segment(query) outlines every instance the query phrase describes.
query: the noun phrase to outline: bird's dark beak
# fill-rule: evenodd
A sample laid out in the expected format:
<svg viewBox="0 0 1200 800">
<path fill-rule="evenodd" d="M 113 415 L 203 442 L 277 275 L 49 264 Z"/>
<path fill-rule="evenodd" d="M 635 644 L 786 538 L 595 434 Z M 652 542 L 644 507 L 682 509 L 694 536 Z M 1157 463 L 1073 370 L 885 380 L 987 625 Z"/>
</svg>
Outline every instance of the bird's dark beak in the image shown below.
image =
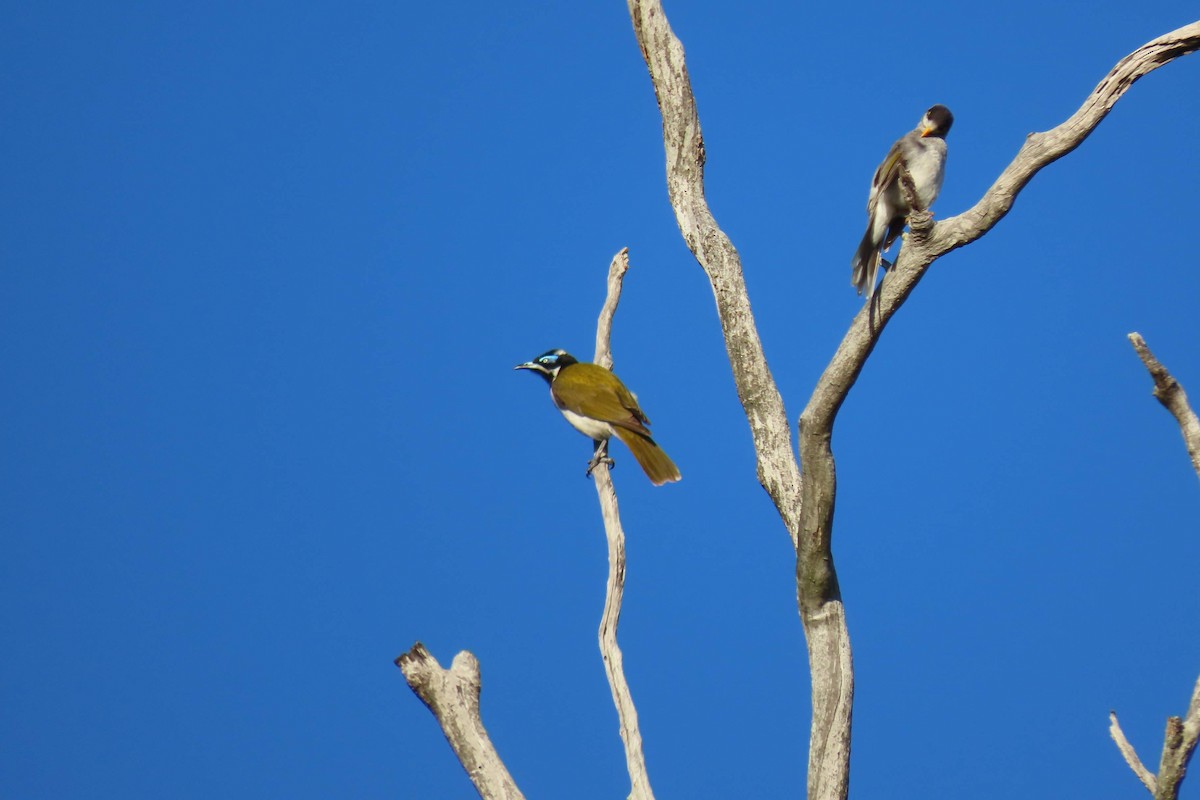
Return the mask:
<svg viewBox="0 0 1200 800">
<path fill-rule="evenodd" d="M 527 369 L 534 369 L 535 367 L 534 362 L 526 362 L 517 365 L 513 368 L 514 370 Z"/>
</svg>

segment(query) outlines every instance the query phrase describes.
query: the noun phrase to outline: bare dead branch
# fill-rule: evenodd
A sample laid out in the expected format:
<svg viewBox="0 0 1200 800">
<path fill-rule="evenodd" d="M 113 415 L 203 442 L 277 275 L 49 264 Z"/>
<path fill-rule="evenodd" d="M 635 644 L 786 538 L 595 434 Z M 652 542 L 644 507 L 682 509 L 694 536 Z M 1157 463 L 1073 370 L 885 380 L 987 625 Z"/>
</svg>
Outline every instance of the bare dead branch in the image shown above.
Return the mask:
<svg viewBox="0 0 1200 800">
<path fill-rule="evenodd" d="M 1146 768 L 1137 755 L 1135 750 L 1126 737 L 1119 724 L 1115 711 L 1110 711 L 1110 734 L 1128 765 L 1141 782 L 1145 785 L 1152 795 L 1156 794 L 1157 784 L 1155 775 Z"/>
<path fill-rule="evenodd" d="M 1158 775 L 1152 775 L 1139 759 L 1118 725 L 1115 712 L 1110 712 L 1110 733 L 1129 766 L 1151 793 L 1156 800 L 1177 800 L 1180 786 L 1186 774 L 1190 760 L 1200 739 L 1200 678 L 1194 686 L 1188 709 L 1183 718 L 1175 716 L 1168 717 Z"/>
<path fill-rule="evenodd" d="M 631 785 L 630 799 L 638 800 L 653 800 L 654 796 L 648 778 L 636 710 L 623 669 L 623 656 L 617 642 L 617 631 L 622 605 L 626 566 L 625 541 L 615 490 L 608 465 L 602 461 L 592 471 L 603 518 L 608 546 L 609 571 L 606 588 L 606 599 L 598 634 L 599 644 L 614 703 L 618 714 L 620 735 L 623 743 Z M 629 267 L 628 248 L 624 248 L 614 256 L 609 268 L 606 299 L 598 319 L 594 362 L 610 369 L 614 363 L 611 353 L 611 332 L 614 315 L 620 299 L 624 276 Z"/>
<path fill-rule="evenodd" d="M 613 258 L 610 264 L 607 281 L 606 297 L 598 319 L 593 362 L 611 370 L 613 365 L 611 350 L 611 336 L 613 321 L 620 298 L 625 274 L 629 268 L 628 247 L 621 249 Z"/>
<path fill-rule="evenodd" d="M 879 293 L 877 315 L 865 308 L 858 314 L 818 384 L 818 388 L 805 412 L 811 420 L 833 418 L 859 374 L 887 323 L 936 259 L 983 236 L 1008 213 L 1020 191 L 1041 169 L 1077 148 L 1104 118 L 1133 83 L 1150 72 L 1175 59 L 1200 49 L 1200 20 L 1152 40 L 1119 61 L 1072 116 L 1051 131 L 1030 134 L 1011 163 L 978 202 L 967 211 L 936 224 L 926 237 L 920 229 L 923 219 L 910 220 L 915 235 L 909 237 Z"/>
<path fill-rule="evenodd" d="M 1152 393 L 1175 418 L 1179 426 L 1194 469 L 1200 478 L 1200 421 L 1190 406 L 1184 389 L 1152 353 L 1139 333 L 1134 332 L 1127 335 L 1135 350 L 1152 377 L 1155 387 Z"/>
<path fill-rule="evenodd" d="M 821 509 L 831 522 L 834 491 L 831 456 L 823 470 L 804 461 L 805 469 L 819 476 L 802 481 L 782 398 L 770 373 L 753 318 L 738 253 L 715 220 L 705 200 L 703 177 L 705 154 L 700 123 L 681 44 L 669 26 L 659 0 L 627 0 L 634 30 L 651 76 L 662 117 L 669 197 L 685 241 L 710 280 L 736 386 L 755 444 L 758 479 L 769 494 L 797 550 L 798 601 L 809 653 L 813 708 L 808 767 L 808 797 L 843 800 L 848 793 L 850 730 L 853 690 L 852 662 L 848 631 L 828 539 L 814 522 L 802 522 L 802 509 Z"/>
<path fill-rule="evenodd" d="M 524 800 L 496 751 L 482 723 L 479 702 L 481 686 L 478 660 L 468 651 L 459 652 L 449 670 L 443 669 L 420 642 L 395 660 L 412 689 L 430 709 L 482 798 L 486 800 Z M 632 788 L 629 797 L 635 800 L 654 800 L 644 758 L 636 710 L 624 675 L 622 654 L 616 640 L 625 580 L 625 546 L 616 495 L 608 466 L 602 462 L 593 470 L 608 542 L 609 568 L 605 605 L 599 630 L 599 644 L 618 716 Z M 610 342 L 613 319 L 620 297 L 624 276 L 629 267 L 628 247 L 616 253 L 609 268 L 606 297 L 597 325 L 595 362 L 610 369 L 612 365 Z"/>
<path fill-rule="evenodd" d="M 939 257 L 984 235 L 1009 211 L 1018 193 L 1040 169 L 1072 151 L 1088 136 L 1134 81 L 1172 60 L 1200 48 L 1200 21 L 1148 42 L 1118 63 L 1071 118 L 1049 132 L 1031 134 L 1006 170 L 973 208 L 934 226 L 929 216 L 921 211 L 910 216 L 911 233 L 872 303 L 864 304 L 820 379 L 800 418 L 799 447 L 803 478 L 800 550 L 798 569 L 802 614 L 806 595 L 812 595 L 808 605 L 818 609 L 831 600 L 840 601 L 830 547 L 836 485 L 835 464 L 830 445 L 837 413 L 874 348 L 886 324 L 911 293 L 930 265 Z M 828 645 L 827 657 L 849 659 L 847 637 L 844 654 Z M 831 686 L 837 686 L 837 675 L 853 676 L 846 668 L 831 669 Z M 804 542 L 811 542 L 811 557 L 805 558 Z M 901 184 L 906 194 L 915 195 L 910 185 Z M 826 697 L 828 704 L 841 703 L 841 698 Z M 849 725 L 850 713 L 848 707 L 842 716 Z M 815 659 L 810 642 L 810 663 Z M 810 773 L 810 799 L 813 784 Z"/>
<path fill-rule="evenodd" d="M 1041 168 L 1077 148 L 1136 79 L 1200 46 L 1200 22 L 1147 43 L 1117 64 L 1075 115 L 1050 132 L 1030 135 L 1014 160 L 974 208 L 936 226 L 925 210 L 910 215 L 910 236 L 876 299 L 860 311 L 820 380 L 800 419 L 798 466 L 782 400 L 768 368 L 753 319 L 737 251 L 711 215 L 704 194 L 705 147 L 681 42 L 672 32 L 659 0 L 627 0 L 636 37 L 650 73 L 662 119 L 669 197 L 685 242 L 707 275 L 712 286 L 736 387 L 754 438 L 759 480 L 771 497 L 796 547 L 798 596 L 812 675 L 813 717 L 809 753 L 808 798 L 842 800 L 847 797 L 853 676 L 849 637 L 830 545 L 837 479 L 830 444 L 836 415 L 890 318 L 937 258 L 982 236 L 1007 213 L 1020 190 Z"/>
<path fill-rule="evenodd" d="M 1184 718 L 1174 716 L 1168 717 L 1158 775 L 1154 775 L 1143 765 L 1118 725 L 1115 712 L 1110 712 L 1110 732 L 1130 768 L 1157 800 L 1177 800 L 1180 785 L 1186 774 L 1190 760 L 1200 739 L 1200 678 L 1193 690 L 1187 713 Z M 1200 423 L 1190 406 L 1183 388 L 1154 355 L 1140 334 L 1134 331 L 1127 336 L 1154 381 L 1154 395 L 1175 418 L 1180 428 L 1195 471 L 1200 477 Z"/>
<path fill-rule="evenodd" d="M 523 800 L 523 796 L 500 759 L 482 723 L 480 711 L 481 678 L 478 660 L 469 651 L 462 651 L 456 655 L 449 670 L 444 670 L 419 641 L 409 650 L 394 661 L 404 674 L 409 686 L 433 713 L 455 753 L 483 800 Z"/>
<path fill-rule="evenodd" d="M 663 134 L 666 153 L 668 193 L 684 240 L 710 279 L 740 402 L 748 419 L 756 450 L 758 479 L 774 501 L 795 544 L 798 521 L 800 477 L 783 400 L 770 373 L 753 318 L 738 253 L 725 233 L 719 228 L 705 201 L 703 178 L 705 155 L 702 133 L 681 44 L 669 26 L 659 0 L 627 0 L 638 43 L 648 66 L 663 120 Z"/>
<path fill-rule="evenodd" d="M 1011 208 L 1017 195 L 1033 176 L 1044 167 L 1071 152 L 1084 141 L 1136 81 L 1158 68 L 1200 48 L 1200 21 L 1196 21 L 1148 42 L 1120 60 L 1100 82 L 1076 112 L 1060 125 L 1046 132 L 1029 134 L 1016 157 L 973 208 L 938 225 L 927 253 L 920 253 L 917 260 L 934 259 L 947 252 L 977 239 L 993 227 Z"/>
</svg>

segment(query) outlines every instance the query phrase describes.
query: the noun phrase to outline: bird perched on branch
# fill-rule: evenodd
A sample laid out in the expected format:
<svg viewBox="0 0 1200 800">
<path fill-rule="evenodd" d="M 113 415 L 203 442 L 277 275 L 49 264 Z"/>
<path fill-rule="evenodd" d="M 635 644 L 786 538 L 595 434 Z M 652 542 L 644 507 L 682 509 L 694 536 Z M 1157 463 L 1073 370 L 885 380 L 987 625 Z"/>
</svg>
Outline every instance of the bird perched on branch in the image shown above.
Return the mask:
<svg viewBox="0 0 1200 800">
<path fill-rule="evenodd" d="M 908 215 L 913 211 L 906 200 L 900 182 L 900 169 L 902 164 L 911 177 L 921 209 L 926 211 L 937 197 L 943 182 L 947 149 L 945 138 L 953 123 L 953 115 L 946 106 L 937 104 L 927 111 L 916 128 L 895 142 L 884 160 L 874 173 L 867 206 L 868 222 L 866 231 L 852 261 L 852 284 L 861 296 L 865 291 L 869 303 L 875 291 L 876 279 L 882 256 L 904 229 Z M 892 265 L 883 261 L 885 269 Z"/>
<path fill-rule="evenodd" d="M 527 369 L 539 374 L 549 383 L 552 400 L 571 426 L 595 441 L 594 454 L 588 465 L 588 476 L 599 463 L 613 464 L 608 456 L 608 441 L 614 434 L 628 447 L 652 483 L 656 486 L 680 480 L 681 475 L 677 467 L 651 437 L 648 427 L 650 422 L 639 406 L 636 398 L 612 372 L 596 364 L 580 362 L 564 350 L 554 348 L 533 360 L 518 365 L 513 369 Z"/>
</svg>

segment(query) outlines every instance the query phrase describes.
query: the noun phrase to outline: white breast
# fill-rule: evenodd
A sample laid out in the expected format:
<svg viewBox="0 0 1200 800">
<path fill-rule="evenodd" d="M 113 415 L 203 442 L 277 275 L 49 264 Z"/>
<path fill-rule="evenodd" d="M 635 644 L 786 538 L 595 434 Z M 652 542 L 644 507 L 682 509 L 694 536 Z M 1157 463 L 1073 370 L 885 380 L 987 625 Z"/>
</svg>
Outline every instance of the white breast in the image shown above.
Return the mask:
<svg viewBox="0 0 1200 800">
<path fill-rule="evenodd" d="M 561 413 L 574 428 L 593 440 L 606 439 L 612 436 L 614 432 L 611 424 L 586 417 L 569 410 L 560 408 Z"/>
<path fill-rule="evenodd" d="M 945 161 L 947 148 L 944 140 L 931 137 L 921 141 L 918 147 L 908 154 L 907 165 L 921 203 L 927 209 L 931 206 L 939 193 L 943 182 Z"/>
</svg>

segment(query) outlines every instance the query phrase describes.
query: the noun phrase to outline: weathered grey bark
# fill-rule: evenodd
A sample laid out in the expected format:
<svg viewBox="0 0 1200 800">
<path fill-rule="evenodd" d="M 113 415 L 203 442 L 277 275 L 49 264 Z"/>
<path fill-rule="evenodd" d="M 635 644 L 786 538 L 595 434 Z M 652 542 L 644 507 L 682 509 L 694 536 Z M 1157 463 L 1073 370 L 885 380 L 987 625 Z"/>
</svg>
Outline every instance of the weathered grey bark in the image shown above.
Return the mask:
<svg viewBox="0 0 1200 800">
<path fill-rule="evenodd" d="M 1110 712 L 1110 733 L 1128 765 L 1156 800 L 1177 800 L 1180 786 L 1186 774 L 1190 760 L 1200 739 L 1200 679 L 1197 679 L 1185 717 L 1172 716 L 1168 718 L 1158 774 L 1151 773 L 1143 764 L 1121 729 L 1115 712 Z"/>
<path fill-rule="evenodd" d="M 456 655 L 449 670 L 444 669 L 420 642 L 394 661 L 404 674 L 409 685 L 436 717 L 447 739 L 483 800 L 523 800 L 523 796 L 500 759 L 482 723 L 480 710 L 481 677 L 477 658 L 466 650 Z"/>
<path fill-rule="evenodd" d="M 1168 718 L 1157 780 L 1157 789 L 1154 800 L 1177 800 L 1180 785 L 1186 774 L 1188 765 L 1200 739 L 1200 678 L 1193 690 L 1187 713 L 1183 719 L 1173 715 Z"/>
<path fill-rule="evenodd" d="M 1200 679 L 1197 679 L 1187 711 L 1183 718 L 1173 716 L 1168 718 L 1158 774 L 1153 774 L 1141 761 L 1121 729 L 1115 712 L 1110 712 L 1110 734 L 1131 769 L 1156 800 L 1177 800 L 1180 785 L 1187 772 L 1188 765 L 1200 739 Z M 1183 436 L 1195 472 L 1200 478 L 1200 422 L 1189 404 L 1184 389 L 1153 354 L 1140 334 L 1135 332 L 1127 335 L 1154 382 L 1154 395 L 1175 418 Z"/>
<path fill-rule="evenodd" d="M 711 283 L 737 390 L 754 439 L 759 479 L 773 501 L 796 548 L 798 604 L 809 653 L 813 706 L 808 769 L 808 798 L 842 800 L 848 794 L 853 675 L 850 641 L 831 548 L 836 489 L 835 463 L 830 446 L 837 413 L 888 322 L 935 259 L 984 235 L 1007 213 L 1021 189 L 1043 167 L 1073 150 L 1085 139 L 1132 83 L 1156 68 L 1200 47 L 1200 23 L 1194 23 L 1146 44 L 1118 63 L 1071 118 L 1050 132 L 1031 134 L 1007 169 L 971 210 L 936 225 L 927 211 L 911 214 L 909 237 L 875 300 L 859 311 L 799 418 L 799 466 L 792 445 L 783 402 L 770 373 L 753 319 L 737 250 L 715 221 L 704 197 L 705 148 L 682 46 L 665 17 L 660 0 L 627 0 L 635 34 L 651 76 L 662 119 L 668 193 L 682 236 Z"/>
<path fill-rule="evenodd" d="M 865 306 L 855 319 L 817 386 L 817 390 L 804 413 L 815 421 L 835 414 L 857 378 L 885 326 L 936 259 L 983 236 L 1008 213 L 1020 191 L 1039 170 L 1075 149 L 1084 141 L 1135 81 L 1170 61 L 1200 49 L 1200 22 L 1195 22 L 1148 42 L 1120 61 L 1097 86 L 1076 113 L 1051 131 L 1029 134 L 1017 155 L 973 208 L 934 225 L 929 215 L 914 215 L 910 222 L 910 233 L 895 264 L 882 284 L 875 315 Z"/>
<path fill-rule="evenodd" d="M 615 490 L 608 465 L 602 462 L 592 472 L 598 496 L 608 544 L 609 570 L 606 587 L 606 599 L 598 634 L 601 653 L 618 717 L 620 734 L 624 747 L 631 787 L 629 797 L 635 800 L 653 800 L 654 796 L 649 783 L 636 711 L 623 669 L 623 657 L 617 642 L 617 629 L 620 617 L 626 568 L 625 539 Z M 624 276 L 629 267 L 628 249 L 624 248 L 613 258 L 608 275 L 606 299 L 598 319 L 594 362 L 610 369 L 613 365 L 610 342 L 613 319 L 620 297 Z"/>
<path fill-rule="evenodd" d="M 914 213 L 909 220 L 911 234 L 873 302 L 859 311 L 799 419 L 799 464 L 782 399 L 768 368 L 752 314 L 737 251 L 717 225 L 704 199 L 704 145 L 681 44 L 669 27 L 659 0 L 627 0 L 637 38 L 651 75 L 662 116 L 669 196 L 684 239 L 710 279 L 736 387 L 754 439 L 759 480 L 773 501 L 797 552 L 797 601 L 809 651 L 813 713 L 809 752 L 808 797 L 841 800 L 848 794 L 853 675 L 849 637 L 830 546 L 837 480 L 830 442 L 836 414 L 888 322 L 935 259 L 984 235 L 1008 212 L 1021 189 L 1043 167 L 1078 147 L 1134 81 L 1167 62 L 1200 48 L 1200 21 L 1148 43 L 1118 63 L 1071 118 L 1050 132 L 1030 134 L 1014 160 L 974 207 L 935 226 L 927 212 Z M 435 715 L 482 798 L 522 798 L 492 746 L 479 716 L 479 664 L 469 652 L 458 653 L 450 670 L 443 670 L 420 643 L 396 660 L 411 686 Z M 624 541 L 607 466 L 594 471 L 609 540 L 610 571 L 606 605 L 598 636 L 618 712 L 632 786 L 631 798 L 651 798 L 635 711 L 624 678 L 616 635 L 624 577 Z M 1157 782 L 1161 789 L 1165 774 L 1182 778 L 1200 726 L 1196 695 L 1186 720 L 1168 728 L 1168 745 Z M 621 253 L 610 272 L 609 297 L 598 324 L 596 361 L 609 366 L 608 337 L 625 267 Z M 1177 754 L 1168 773 L 1167 751 Z M 1184 434 L 1196 462 L 1195 450 L 1186 428 Z"/>
<path fill-rule="evenodd" d="M 809 652 L 813 707 L 808 770 L 808 797 L 846 797 L 853 676 L 848 630 L 827 537 L 821 537 L 817 525 L 802 522 L 801 509 L 818 509 L 832 517 L 832 460 L 828 465 L 829 480 L 809 480 L 802 483 L 783 400 L 770 373 L 751 310 L 738 253 L 715 220 L 704 197 L 705 149 L 682 45 L 672 31 L 658 0 L 627 0 L 634 29 L 652 79 L 663 122 L 668 192 L 683 238 L 710 280 L 737 390 L 753 436 L 759 481 L 772 499 L 796 548 L 798 600 Z"/>
<path fill-rule="evenodd" d="M 470 653 L 462 650 L 455 658 L 451 670 L 444 670 L 419 642 L 412 649 L 395 660 L 411 687 L 435 715 L 454 751 L 482 797 L 512 800 L 523 797 L 499 758 L 482 724 L 479 705 L 480 681 L 478 660 Z M 598 634 L 601 653 L 617 713 L 631 784 L 629 797 L 635 800 L 654 800 L 644 756 L 636 709 L 623 669 L 623 657 L 616 638 L 620 615 L 626 570 L 625 543 L 614 486 L 608 465 L 603 462 L 592 469 L 608 543 L 609 572 L 606 588 L 606 599 Z M 626 247 L 615 255 L 609 267 L 606 298 L 598 318 L 594 362 L 611 369 L 613 362 L 610 343 L 613 319 L 620 299 L 624 276 L 630 266 Z"/>
<path fill-rule="evenodd" d="M 1177 381 L 1155 357 L 1139 333 L 1128 333 L 1128 337 L 1153 379 L 1155 386 L 1153 394 L 1175 418 L 1179 426 L 1194 469 L 1200 478 L 1200 422 L 1188 402 L 1186 393 Z"/>
<path fill-rule="evenodd" d="M 637 39 L 650 71 L 663 120 L 663 134 L 666 151 L 668 191 L 684 240 L 710 278 L 738 394 L 748 419 L 756 450 L 758 478 L 776 504 L 795 543 L 799 524 L 800 476 L 783 401 L 769 370 L 751 310 L 738 253 L 709 210 L 704 197 L 703 175 L 705 156 L 698 115 L 680 43 L 671 30 L 658 0 L 627 0 Z"/>
</svg>

